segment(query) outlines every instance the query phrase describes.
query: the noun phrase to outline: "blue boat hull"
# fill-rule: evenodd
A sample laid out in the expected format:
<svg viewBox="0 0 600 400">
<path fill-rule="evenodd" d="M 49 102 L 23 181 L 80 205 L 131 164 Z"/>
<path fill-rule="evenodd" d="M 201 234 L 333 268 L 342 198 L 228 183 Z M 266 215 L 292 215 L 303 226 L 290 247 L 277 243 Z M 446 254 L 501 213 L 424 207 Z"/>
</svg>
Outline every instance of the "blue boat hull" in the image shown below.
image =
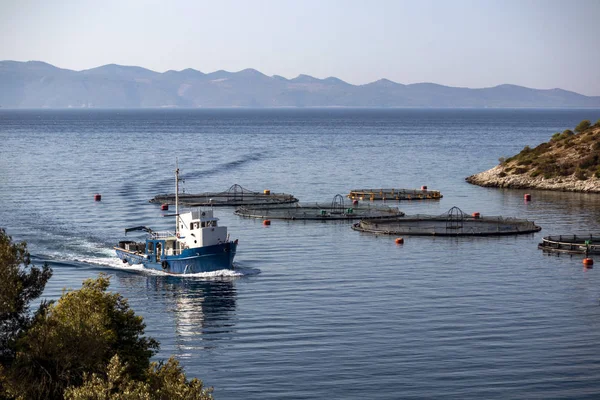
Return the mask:
<svg viewBox="0 0 600 400">
<path fill-rule="evenodd" d="M 142 264 L 146 268 L 162 271 L 175 274 L 190 274 L 210 272 L 226 269 L 233 269 L 233 262 L 237 248 L 237 243 L 232 241 L 216 245 L 184 250 L 180 255 L 173 256 L 163 255 L 159 261 L 152 260 L 143 255 L 125 250 L 121 248 L 115 247 L 116 254 L 124 262 L 131 264 Z"/>
</svg>

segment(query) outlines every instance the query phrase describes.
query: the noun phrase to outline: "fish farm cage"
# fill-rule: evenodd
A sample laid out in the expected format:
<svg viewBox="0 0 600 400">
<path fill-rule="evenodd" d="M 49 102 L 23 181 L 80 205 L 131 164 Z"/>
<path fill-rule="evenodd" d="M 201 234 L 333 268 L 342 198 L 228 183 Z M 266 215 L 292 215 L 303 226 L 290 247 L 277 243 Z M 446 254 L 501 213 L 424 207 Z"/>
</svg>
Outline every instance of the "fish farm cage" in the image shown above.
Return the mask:
<svg viewBox="0 0 600 400">
<path fill-rule="evenodd" d="M 181 205 L 190 207 L 199 206 L 240 206 L 257 205 L 280 204 L 289 204 L 298 202 L 297 198 L 290 194 L 282 193 L 271 193 L 270 189 L 262 192 L 257 192 L 246 189 L 237 184 L 233 184 L 227 191 L 221 192 L 208 192 L 197 194 L 189 194 L 185 193 L 179 194 L 179 201 Z M 150 202 L 153 203 L 167 204 L 171 205 L 175 204 L 175 194 L 164 194 L 155 196 Z"/>
<path fill-rule="evenodd" d="M 353 200 L 368 200 L 372 201 L 381 200 L 438 200 L 443 197 L 440 191 L 428 190 L 424 187 L 421 189 L 362 189 L 351 190 L 347 197 Z"/>
<path fill-rule="evenodd" d="M 538 248 L 545 252 L 558 253 L 585 254 L 600 254 L 600 236 L 596 235 L 596 236 L 590 234 L 588 235 L 559 235 L 547 236 L 543 238 L 541 243 L 538 244 Z"/>
<path fill-rule="evenodd" d="M 374 219 L 397 218 L 405 215 L 395 207 L 377 206 L 369 204 L 357 205 L 348 205 L 344 204 L 344 197 L 338 193 L 333 199 L 331 204 L 301 204 L 297 203 L 285 205 L 273 205 L 253 207 L 244 206 L 236 209 L 235 214 L 243 217 L 267 219 L 294 220 L 344 221 L 367 218 Z"/>
<path fill-rule="evenodd" d="M 353 225 L 352 230 L 376 234 L 395 235 L 440 236 L 494 236 L 524 234 L 537 232 L 542 229 L 532 221 L 494 216 L 486 217 L 481 217 L 479 213 L 467 214 L 457 207 L 452 207 L 448 212 L 438 216 L 416 215 L 381 221 L 364 219 Z"/>
</svg>

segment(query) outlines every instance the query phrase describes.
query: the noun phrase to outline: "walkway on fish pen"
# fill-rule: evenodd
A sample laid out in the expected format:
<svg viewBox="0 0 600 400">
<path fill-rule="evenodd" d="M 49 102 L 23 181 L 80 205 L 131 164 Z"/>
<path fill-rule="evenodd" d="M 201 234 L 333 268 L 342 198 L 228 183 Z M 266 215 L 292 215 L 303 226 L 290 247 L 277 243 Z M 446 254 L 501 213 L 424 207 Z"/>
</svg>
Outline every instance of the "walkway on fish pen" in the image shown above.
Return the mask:
<svg viewBox="0 0 600 400">
<path fill-rule="evenodd" d="M 197 194 L 189 194 L 185 193 L 179 194 L 179 199 L 180 205 L 192 207 L 197 206 L 232 206 L 236 207 L 241 206 L 279 204 L 289 204 L 298 202 L 297 198 L 290 194 L 282 193 L 271 193 L 269 189 L 261 192 L 250 191 L 237 184 L 233 184 L 227 191 L 221 192 L 208 192 Z M 149 202 L 173 205 L 175 204 L 175 194 L 164 194 L 156 196 Z"/>
<path fill-rule="evenodd" d="M 600 236 L 594 236 L 591 234 L 587 235 L 559 235 L 547 236 L 543 238 L 541 243 L 538 244 L 538 248 L 546 252 L 580 254 L 600 254 Z"/>
<path fill-rule="evenodd" d="M 439 191 L 429 190 L 424 186 L 422 189 L 393 189 L 395 188 L 387 189 L 359 189 L 351 190 L 347 197 L 353 200 L 368 200 L 372 201 L 379 200 L 438 200 L 443 197 Z"/>
<path fill-rule="evenodd" d="M 457 207 L 452 207 L 447 213 L 437 216 L 420 215 L 408 216 L 380 221 L 365 219 L 353 225 L 353 230 L 375 234 L 396 235 L 435 236 L 493 236 L 527 234 L 540 231 L 541 227 L 535 225 L 533 221 L 495 216 L 482 217 L 477 213 L 470 215 L 466 214 Z"/>
<path fill-rule="evenodd" d="M 354 220 L 366 218 L 374 219 L 397 218 L 405 214 L 395 207 L 379 206 L 369 204 L 355 205 L 345 205 L 343 196 L 338 193 L 330 204 L 303 204 L 275 205 L 252 207 L 243 206 L 235 210 L 235 214 L 243 217 L 267 219 L 292 220 L 317 220 L 321 221 L 338 220 Z"/>
</svg>

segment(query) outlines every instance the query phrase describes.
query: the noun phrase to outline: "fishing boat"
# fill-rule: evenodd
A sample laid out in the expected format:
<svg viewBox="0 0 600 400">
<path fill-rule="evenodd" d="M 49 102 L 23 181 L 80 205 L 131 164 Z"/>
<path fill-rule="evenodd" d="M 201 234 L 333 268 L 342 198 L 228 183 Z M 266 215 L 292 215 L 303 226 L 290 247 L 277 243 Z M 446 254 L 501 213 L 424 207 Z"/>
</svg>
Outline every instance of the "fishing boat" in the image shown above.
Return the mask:
<svg viewBox="0 0 600 400">
<path fill-rule="evenodd" d="M 157 270 L 175 274 L 190 274 L 216 271 L 226 269 L 233 269 L 233 262 L 236 252 L 238 240 L 231 241 L 226 227 L 218 225 L 218 219 L 214 215 L 212 207 L 208 208 L 201 208 L 179 213 L 179 168 L 175 168 L 176 186 L 175 214 L 166 215 L 176 217 L 175 230 L 167 232 L 157 232 L 145 226 L 139 226 L 125 229 L 125 233 L 137 231 L 142 231 L 148 233 L 145 242 L 139 242 L 128 240 L 120 241 L 115 249 L 117 255 L 124 263 L 133 264 L 142 264 L 145 268 Z"/>
</svg>

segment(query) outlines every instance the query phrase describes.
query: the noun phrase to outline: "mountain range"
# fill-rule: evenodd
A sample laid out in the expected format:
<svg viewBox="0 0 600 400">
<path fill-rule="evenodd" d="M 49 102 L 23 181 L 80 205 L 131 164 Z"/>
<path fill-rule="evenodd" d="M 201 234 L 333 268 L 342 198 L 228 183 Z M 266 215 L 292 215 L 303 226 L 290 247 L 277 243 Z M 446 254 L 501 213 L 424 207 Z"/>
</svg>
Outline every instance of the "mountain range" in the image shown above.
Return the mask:
<svg viewBox="0 0 600 400">
<path fill-rule="evenodd" d="M 600 96 L 588 96 L 560 89 L 541 90 L 506 84 L 493 87 L 476 89 L 445 86 L 433 83 L 401 84 L 385 79 L 362 85 L 353 85 L 334 77 L 319 79 L 304 74 L 290 80 L 278 75 L 268 76 L 254 69 L 247 69 L 237 72 L 220 71 L 205 73 L 192 69 L 160 73 L 136 66 L 124 66 L 112 64 L 81 71 L 62 69 L 41 61 L 18 62 L 14 61 L 0 61 L 0 107 L 5 108 L 145 108 L 168 107 L 178 108 L 217 107 L 384 107 L 497 108 L 544 107 L 563 108 L 600 108 Z"/>
</svg>

